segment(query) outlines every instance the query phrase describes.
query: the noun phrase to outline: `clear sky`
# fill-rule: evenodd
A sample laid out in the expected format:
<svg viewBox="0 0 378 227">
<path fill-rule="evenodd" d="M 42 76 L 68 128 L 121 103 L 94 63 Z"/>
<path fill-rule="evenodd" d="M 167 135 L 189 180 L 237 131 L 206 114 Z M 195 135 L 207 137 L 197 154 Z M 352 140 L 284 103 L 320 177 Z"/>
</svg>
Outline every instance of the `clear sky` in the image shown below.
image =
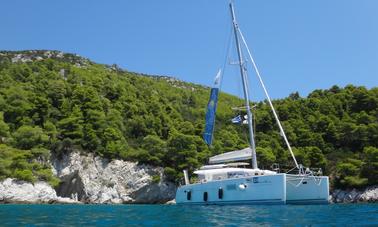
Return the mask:
<svg viewBox="0 0 378 227">
<path fill-rule="evenodd" d="M 0 4 L 0 50 L 49 49 L 75 53 L 93 60 L 99 63 L 116 64 L 127 70 L 149 74 L 174 76 L 185 81 L 206 85 L 211 85 L 218 68 L 223 65 L 231 26 L 228 5 L 228 0 L 159 0 L 68 0 L 62 1 L 40 0 L 2 0 Z M 348 84 L 363 85 L 370 88 L 378 85 L 378 0 L 235 0 L 236 13 L 240 26 L 253 53 L 272 98 L 284 97 L 297 90 L 303 97 L 316 88 L 328 88 L 335 84 L 341 86 Z M 224 91 L 238 95 L 242 94 L 236 66 L 227 66 L 223 87 Z M 255 75 L 250 70 L 251 95 L 253 99 L 263 99 L 261 88 L 257 88 Z"/>
</svg>

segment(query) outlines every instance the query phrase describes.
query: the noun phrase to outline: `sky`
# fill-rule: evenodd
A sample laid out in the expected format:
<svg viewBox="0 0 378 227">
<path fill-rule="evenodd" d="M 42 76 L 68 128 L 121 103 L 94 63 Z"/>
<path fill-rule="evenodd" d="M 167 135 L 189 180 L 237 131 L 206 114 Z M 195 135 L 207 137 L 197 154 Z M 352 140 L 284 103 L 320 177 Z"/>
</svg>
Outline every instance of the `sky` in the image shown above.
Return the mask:
<svg viewBox="0 0 378 227">
<path fill-rule="evenodd" d="M 223 91 L 240 96 L 242 95 L 241 82 L 237 66 L 229 63 L 237 61 L 234 46 L 227 52 L 231 29 L 231 23 L 228 5 L 229 0 L 162 0 L 158 1 L 146 0 L 68 0 L 62 1 L 40 0 L 1 0 L 0 5 L 0 50 L 50 49 L 79 54 L 99 63 L 116 64 L 129 71 L 155 75 L 172 76 L 185 81 L 211 86 L 218 69 L 226 65 L 222 86 Z M 236 16 L 270 94 L 272 98 L 283 98 L 296 91 L 302 96 L 307 96 L 313 89 L 327 89 L 334 85 L 343 86 L 350 84 L 371 88 L 378 86 L 378 0 L 235 0 Z M 253 100 L 263 100 L 264 96 L 253 71 L 249 70 L 250 95 Z"/>
</svg>

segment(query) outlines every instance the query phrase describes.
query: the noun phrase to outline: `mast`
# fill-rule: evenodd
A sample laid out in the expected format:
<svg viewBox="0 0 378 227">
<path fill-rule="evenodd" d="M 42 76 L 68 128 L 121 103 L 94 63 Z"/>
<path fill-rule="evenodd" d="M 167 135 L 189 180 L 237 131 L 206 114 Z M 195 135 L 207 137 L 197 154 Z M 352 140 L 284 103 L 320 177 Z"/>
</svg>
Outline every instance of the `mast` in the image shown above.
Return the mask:
<svg viewBox="0 0 378 227">
<path fill-rule="evenodd" d="M 247 118 L 249 133 L 249 140 L 250 146 L 252 150 L 252 166 L 253 170 L 258 168 L 257 164 L 256 153 L 254 137 L 254 134 L 252 124 L 252 115 L 250 107 L 249 94 L 248 86 L 247 81 L 247 74 L 245 66 L 244 67 L 243 57 L 239 40 L 238 31 L 238 25 L 236 21 L 235 14 L 232 2 L 230 2 L 230 8 L 235 37 L 236 43 L 237 52 L 238 54 L 240 71 L 242 80 L 244 96 L 246 109 L 247 111 Z"/>
</svg>

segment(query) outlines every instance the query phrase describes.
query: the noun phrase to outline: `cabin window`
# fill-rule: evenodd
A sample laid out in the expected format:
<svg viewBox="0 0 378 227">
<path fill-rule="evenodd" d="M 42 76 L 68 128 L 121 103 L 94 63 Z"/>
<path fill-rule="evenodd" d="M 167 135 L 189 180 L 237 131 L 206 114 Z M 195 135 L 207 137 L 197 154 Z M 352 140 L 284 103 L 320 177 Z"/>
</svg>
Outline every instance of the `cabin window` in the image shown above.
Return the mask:
<svg viewBox="0 0 378 227">
<path fill-rule="evenodd" d="M 224 189 L 220 188 L 218 190 L 218 197 L 219 199 L 223 199 L 223 190 Z"/>
<path fill-rule="evenodd" d="M 201 182 L 205 181 L 205 176 L 203 175 L 198 175 L 198 180 Z"/>
<path fill-rule="evenodd" d="M 212 177 L 213 180 L 219 180 L 227 178 L 226 174 L 222 173 L 220 174 L 214 174 Z"/>
<path fill-rule="evenodd" d="M 206 192 L 204 192 L 203 197 L 203 199 L 205 202 L 208 201 L 208 193 Z"/>
<path fill-rule="evenodd" d="M 228 178 L 234 178 L 245 177 L 246 175 L 246 173 L 242 171 L 238 171 L 236 172 L 228 172 L 227 175 Z"/>
<path fill-rule="evenodd" d="M 191 191 L 187 191 L 187 200 L 191 200 Z"/>
</svg>

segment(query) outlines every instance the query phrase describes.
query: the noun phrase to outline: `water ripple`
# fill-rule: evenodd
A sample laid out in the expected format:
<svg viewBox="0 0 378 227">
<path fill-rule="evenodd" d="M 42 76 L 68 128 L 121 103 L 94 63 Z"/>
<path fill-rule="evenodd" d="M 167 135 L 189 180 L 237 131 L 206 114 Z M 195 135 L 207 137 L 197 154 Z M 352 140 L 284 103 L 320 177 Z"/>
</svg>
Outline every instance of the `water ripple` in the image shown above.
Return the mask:
<svg viewBox="0 0 378 227">
<path fill-rule="evenodd" d="M 248 205 L 238 206 L 202 206 L 146 205 L 19 205 L 8 204 L 4 205 L 0 205 L 0 225 L 3 226 L 251 226 L 255 225 L 264 226 L 327 226 L 332 225 L 336 226 L 345 225 L 349 226 L 364 225 L 378 225 L 378 204 L 349 204 L 327 205 L 313 205 L 309 206 L 299 205 L 257 206 Z"/>
</svg>

